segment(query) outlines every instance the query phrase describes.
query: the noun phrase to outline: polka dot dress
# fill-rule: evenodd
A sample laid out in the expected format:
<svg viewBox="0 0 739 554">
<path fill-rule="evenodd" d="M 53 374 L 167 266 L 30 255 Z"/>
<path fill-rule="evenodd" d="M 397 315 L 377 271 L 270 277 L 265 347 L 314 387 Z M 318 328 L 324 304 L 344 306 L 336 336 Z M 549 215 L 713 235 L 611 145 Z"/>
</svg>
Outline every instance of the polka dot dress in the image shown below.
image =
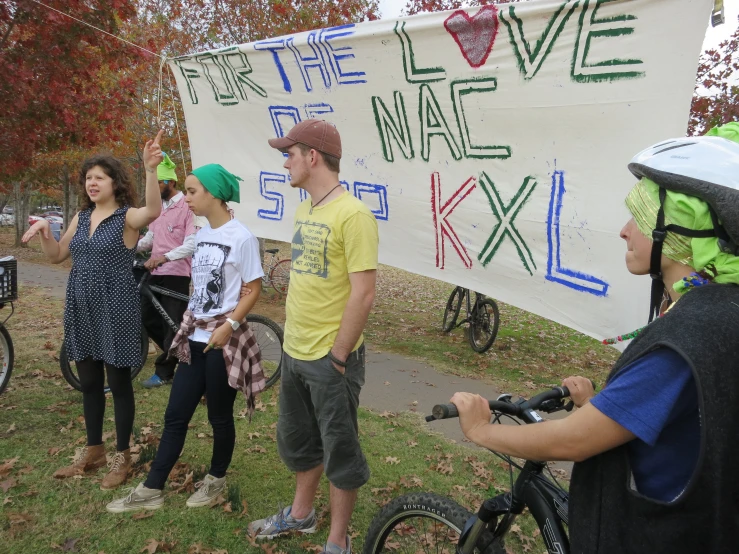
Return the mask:
<svg viewBox="0 0 739 554">
<path fill-rule="evenodd" d="M 128 249 L 123 242 L 123 232 L 128 206 L 124 206 L 99 223 L 93 235 L 89 237 L 91 209 L 79 212 L 78 226 L 69 246 L 73 262 L 67 288 L 64 318 L 65 346 L 70 360 L 79 361 L 89 357 L 117 367 L 131 367 L 141 364 L 140 341 L 141 318 L 138 289 L 132 271 L 135 249 Z"/>
</svg>

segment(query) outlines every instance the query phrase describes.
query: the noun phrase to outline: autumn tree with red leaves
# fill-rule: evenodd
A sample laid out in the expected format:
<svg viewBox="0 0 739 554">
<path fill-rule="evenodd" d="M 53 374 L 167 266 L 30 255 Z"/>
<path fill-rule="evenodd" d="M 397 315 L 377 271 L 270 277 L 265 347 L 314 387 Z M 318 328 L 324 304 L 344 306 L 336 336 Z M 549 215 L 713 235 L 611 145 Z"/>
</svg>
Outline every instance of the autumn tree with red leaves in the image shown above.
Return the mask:
<svg viewBox="0 0 739 554">
<path fill-rule="evenodd" d="M 35 175 L 43 172 L 44 158 L 69 148 L 91 148 L 106 140 L 114 139 L 121 128 L 122 116 L 128 108 L 131 90 L 124 79 L 105 80 L 100 78 L 102 71 L 120 73 L 130 64 L 133 57 L 131 51 L 122 53 L 118 43 L 112 44 L 111 38 L 59 13 L 28 0 L 9 0 L 0 4 L 0 92 L 4 102 L 0 103 L 0 182 L 13 185 L 16 205 L 17 243 L 27 222 L 28 200 Z M 113 34 L 117 33 L 119 22 L 134 18 L 136 14 L 132 0 L 46 0 L 50 6 Z"/>
<path fill-rule="evenodd" d="M 702 135 L 712 127 L 734 121 L 739 121 L 739 17 L 733 33 L 727 40 L 720 43 L 718 48 L 706 51 L 700 58 L 688 132 L 689 135 Z"/>
</svg>

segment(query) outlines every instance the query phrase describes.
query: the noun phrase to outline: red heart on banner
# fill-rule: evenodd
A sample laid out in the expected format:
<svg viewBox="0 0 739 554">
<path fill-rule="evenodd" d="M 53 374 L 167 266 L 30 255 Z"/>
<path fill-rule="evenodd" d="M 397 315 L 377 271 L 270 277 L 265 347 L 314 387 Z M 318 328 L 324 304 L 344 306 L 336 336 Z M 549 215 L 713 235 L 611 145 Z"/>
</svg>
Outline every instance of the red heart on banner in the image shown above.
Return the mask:
<svg viewBox="0 0 739 554">
<path fill-rule="evenodd" d="M 444 22 L 444 27 L 453 37 L 470 66 L 477 68 L 484 64 L 493 47 L 499 24 L 496 5 L 488 5 L 483 7 L 472 18 L 463 10 L 458 10 L 451 14 Z"/>
</svg>

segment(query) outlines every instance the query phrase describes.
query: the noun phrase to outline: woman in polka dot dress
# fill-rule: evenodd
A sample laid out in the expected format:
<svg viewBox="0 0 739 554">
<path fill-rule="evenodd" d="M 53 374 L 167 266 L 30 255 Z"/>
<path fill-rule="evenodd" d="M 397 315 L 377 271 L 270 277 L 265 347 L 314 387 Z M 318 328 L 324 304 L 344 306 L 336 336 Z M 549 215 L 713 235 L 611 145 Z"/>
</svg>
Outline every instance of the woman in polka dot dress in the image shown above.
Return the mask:
<svg viewBox="0 0 739 554">
<path fill-rule="evenodd" d="M 133 185 L 125 168 L 117 158 L 105 155 L 87 159 L 80 170 L 80 183 L 86 194 L 82 210 L 76 214 L 64 235 L 58 243 L 49 231 L 49 224 L 45 219 L 36 223 L 24 234 L 23 241 L 27 242 L 38 234 L 44 252 L 52 263 L 60 263 L 71 255 L 73 264 L 68 283 L 64 316 L 65 346 L 71 360 L 75 361 L 83 392 L 83 406 L 87 435 L 87 445 L 79 452 L 72 465 L 56 470 L 54 478 L 67 478 L 96 470 L 107 463 L 102 435 L 105 406 L 104 370 L 113 395 L 117 446 L 108 474 L 103 479 L 101 489 L 115 489 L 126 481 L 130 467 L 129 441 L 133 425 L 135 406 L 129 368 L 140 363 L 140 314 L 139 297 L 132 271 L 133 260 L 140 230 L 158 217 L 162 208 L 156 170 L 163 157 L 159 142 L 164 132 L 160 131 L 155 140 L 146 142 L 143 153 L 146 176 L 145 205 L 137 209 Z"/>
</svg>

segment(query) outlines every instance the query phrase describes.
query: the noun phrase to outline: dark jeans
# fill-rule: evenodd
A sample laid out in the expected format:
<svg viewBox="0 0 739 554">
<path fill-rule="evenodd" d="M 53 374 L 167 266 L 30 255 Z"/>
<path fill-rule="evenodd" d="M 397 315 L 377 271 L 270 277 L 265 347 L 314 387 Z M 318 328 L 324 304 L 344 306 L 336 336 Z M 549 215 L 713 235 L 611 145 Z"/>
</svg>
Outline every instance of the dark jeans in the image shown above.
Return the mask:
<svg viewBox="0 0 739 554">
<path fill-rule="evenodd" d="M 358 489 L 369 480 L 370 471 L 359 442 L 357 412 L 360 392 L 365 380 L 365 349 L 363 344 L 348 357 L 344 375 L 336 370 L 327 356 L 313 361 L 296 360 L 283 352 L 277 440 L 278 451 L 284 463 L 293 472 L 308 471 L 322 464 L 328 480 L 336 487 L 343 490 Z"/>
<path fill-rule="evenodd" d="M 118 451 L 128 450 L 134 420 L 135 410 L 134 396 L 131 378 L 131 369 L 127 367 L 122 368 L 109 365 L 102 361 L 88 358 L 81 361 L 76 361 L 76 365 L 83 393 L 83 407 L 86 429 L 88 447 L 102 444 L 103 425 L 105 408 L 105 371 L 107 371 L 108 384 L 113 396 L 117 447 Z"/>
<path fill-rule="evenodd" d="M 213 430 L 213 451 L 209 473 L 216 478 L 224 477 L 231 461 L 235 443 L 235 430 L 233 412 L 233 407 L 237 391 L 229 386 L 225 363 L 222 350 L 212 350 L 202 353 L 207 344 L 189 341 L 191 353 L 191 364 L 180 363 L 175 375 L 165 415 L 165 424 L 158 450 L 145 484 L 148 489 L 162 489 L 183 448 L 189 423 L 203 394 L 207 393 L 208 418 Z"/>
<path fill-rule="evenodd" d="M 142 321 L 149 336 L 163 352 L 155 361 L 155 374 L 164 380 L 172 379 L 177 363 L 177 358 L 169 358 L 168 351 L 175 334 L 150 301 L 142 296 L 141 301 Z M 163 287 L 185 295 L 189 295 L 190 278 L 182 276 L 152 275 L 147 284 Z M 187 303 L 177 299 L 155 293 L 157 299 L 168 314 L 178 325 L 181 323 L 183 315 L 187 308 Z"/>
</svg>

